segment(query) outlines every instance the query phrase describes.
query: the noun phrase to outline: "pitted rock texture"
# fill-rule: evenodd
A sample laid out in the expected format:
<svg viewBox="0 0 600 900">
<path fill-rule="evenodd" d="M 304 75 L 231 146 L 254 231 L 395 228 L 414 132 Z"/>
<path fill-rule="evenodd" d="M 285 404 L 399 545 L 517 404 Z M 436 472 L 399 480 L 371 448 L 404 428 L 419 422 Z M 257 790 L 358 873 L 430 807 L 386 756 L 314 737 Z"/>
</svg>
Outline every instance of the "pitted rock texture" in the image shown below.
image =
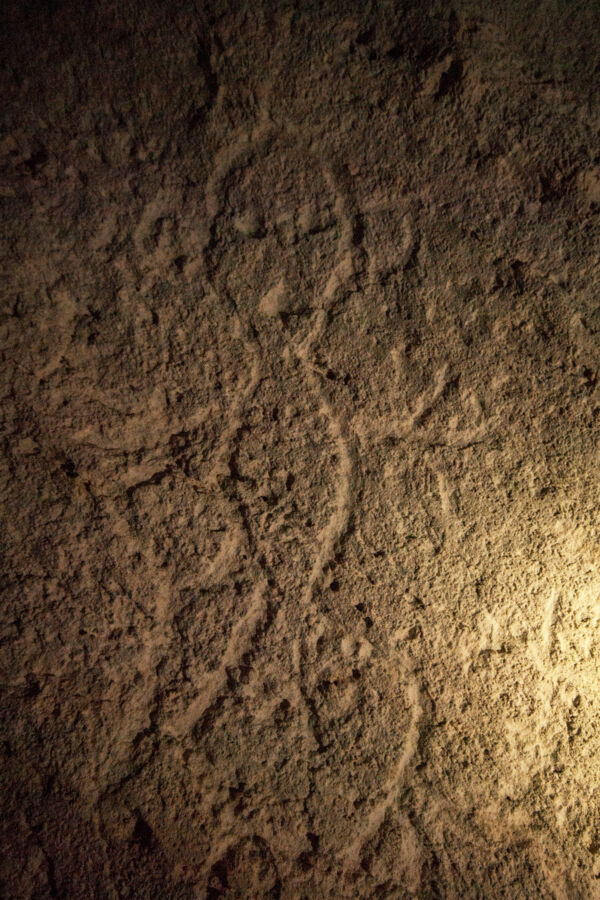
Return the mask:
<svg viewBox="0 0 600 900">
<path fill-rule="evenodd" d="M 0 896 L 8 898 L 322 899 L 329 898 L 600 898 L 599 558 L 600 308 L 599 6 L 593 2 L 269 2 L 7 0 L 2 10 L 1 470 L 0 747 Z"/>
</svg>

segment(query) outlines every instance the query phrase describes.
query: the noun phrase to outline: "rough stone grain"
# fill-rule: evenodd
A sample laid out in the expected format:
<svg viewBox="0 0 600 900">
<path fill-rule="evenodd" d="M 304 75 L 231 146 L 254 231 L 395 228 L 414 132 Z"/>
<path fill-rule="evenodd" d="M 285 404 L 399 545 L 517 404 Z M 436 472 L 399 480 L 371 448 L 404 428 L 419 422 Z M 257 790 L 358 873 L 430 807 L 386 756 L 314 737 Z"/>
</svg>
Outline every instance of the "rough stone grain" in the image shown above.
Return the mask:
<svg viewBox="0 0 600 900">
<path fill-rule="evenodd" d="M 600 532 L 599 511 L 600 222 L 600 7 L 593 1 L 254 2 L 6 0 L 2 6 L 0 408 L 1 574 L 0 639 L 0 894 L 7 898 L 109 898 L 334 900 L 365 898 L 600 898 Z"/>
</svg>

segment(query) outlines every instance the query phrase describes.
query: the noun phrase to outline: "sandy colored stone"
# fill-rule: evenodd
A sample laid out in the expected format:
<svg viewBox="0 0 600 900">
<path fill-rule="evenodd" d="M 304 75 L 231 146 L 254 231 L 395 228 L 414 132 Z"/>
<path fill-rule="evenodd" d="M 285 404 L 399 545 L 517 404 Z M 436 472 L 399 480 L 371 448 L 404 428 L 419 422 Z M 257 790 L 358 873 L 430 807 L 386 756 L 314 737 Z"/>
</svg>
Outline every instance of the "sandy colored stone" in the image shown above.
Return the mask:
<svg viewBox="0 0 600 900">
<path fill-rule="evenodd" d="M 598 4 L 553 2 L 245 3 L 142 0 L 32 3 L 7 0 L 0 13 L 3 42 L 0 172 L 2 215 L 0 532 L 2 591 L 0 611 L 0 896 L 8 898 L 131 898 L 333 900 L 368 898 L 600 898 L 600 730 L 598 726 L 600 629 L 600 392 Z"/>
</svg>

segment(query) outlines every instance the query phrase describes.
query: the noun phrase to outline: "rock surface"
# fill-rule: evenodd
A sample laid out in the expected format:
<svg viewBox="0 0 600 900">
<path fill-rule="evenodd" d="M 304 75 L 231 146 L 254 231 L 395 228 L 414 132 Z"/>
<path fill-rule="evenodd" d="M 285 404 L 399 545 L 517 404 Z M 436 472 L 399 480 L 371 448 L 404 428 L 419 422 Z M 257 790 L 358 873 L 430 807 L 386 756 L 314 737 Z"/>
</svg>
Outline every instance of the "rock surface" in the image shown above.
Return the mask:
<svg viewBox="0 0 600 900">
<path fill-rule="evenodd" d="M 2 303 L 0 316 L 2 605 L 0 611 L 1 758 L 0 893 L 5 898 L 452 898 L 600 898 L 599 559 L 600 176 L 599 7 L 595 2 L 255 2 L 6 0 L 2 12 Z"/>
</svg>

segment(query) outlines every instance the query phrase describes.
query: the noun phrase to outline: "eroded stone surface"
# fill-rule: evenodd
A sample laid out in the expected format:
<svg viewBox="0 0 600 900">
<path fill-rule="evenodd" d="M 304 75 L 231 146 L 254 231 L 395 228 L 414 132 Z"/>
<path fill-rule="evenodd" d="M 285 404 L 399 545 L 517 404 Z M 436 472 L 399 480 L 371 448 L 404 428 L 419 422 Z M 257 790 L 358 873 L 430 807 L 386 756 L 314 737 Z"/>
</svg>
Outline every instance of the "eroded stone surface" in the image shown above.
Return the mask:
<svg viewBox="0 0 600 900">
<path fill-rule="evenodd" d="M 2 835 L 1 888 L 5 897 L 259 898 L 600 897 L 598 646 L 600 610 L 598 449 L 600 300 L 597 292 L 600 116 L 596 94 L 596 4 L 454 4 L 135 3 L 8 3 L 2 13 L 6 38 L 0 159 L 3 210 L 2 391 Z"/>
</svg>

